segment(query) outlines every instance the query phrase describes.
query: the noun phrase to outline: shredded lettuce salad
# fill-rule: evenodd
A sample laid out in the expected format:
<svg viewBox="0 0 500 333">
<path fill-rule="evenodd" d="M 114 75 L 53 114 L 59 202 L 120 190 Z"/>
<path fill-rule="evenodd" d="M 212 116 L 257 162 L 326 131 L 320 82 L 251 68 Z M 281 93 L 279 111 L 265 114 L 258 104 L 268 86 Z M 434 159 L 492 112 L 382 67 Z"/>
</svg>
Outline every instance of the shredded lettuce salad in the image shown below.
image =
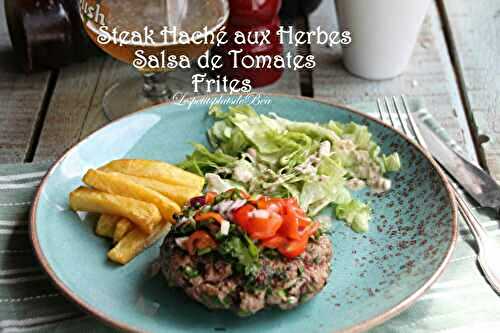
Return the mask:
<svg viewBox="0 0 500 333">
<path fill-rule="evenodd" d="M 214 106 L 209 109 L 209 115 L 216 119 L 213 125 L 208 131 L 208 138 L 213 150 L 194 142 L 194 152 L 179 164 L 181 168 L 206 177 L 208 190 L 219 193 L 231 188 L 238 188 L 255 195 L 260 194 L 277 197 L 297 197 L 302 208 L 311 216 L 315 216 L 326 206 L 333 206 L 337 219 L 342 220 L 356 232 L 367 232 L 372 209 L 366 204 L 354 198 L 351 192 L 367 187 L 376 192 L 384 192 L 390 189 L 391 181 L 383 175 L 389 172 L 399 171 L 401 165 L 399 156 L 396 152 L 389 155 L 381 154 L 380 147 L 372 140 L 372 136 L 367 127 L 352 122 L 344 123 L 333 121 L 323 124 L 291 121 L 274 115 L 258 115 L 250 105 L 230 106 L 226 112 L 219 106 Z"/>
</svg>

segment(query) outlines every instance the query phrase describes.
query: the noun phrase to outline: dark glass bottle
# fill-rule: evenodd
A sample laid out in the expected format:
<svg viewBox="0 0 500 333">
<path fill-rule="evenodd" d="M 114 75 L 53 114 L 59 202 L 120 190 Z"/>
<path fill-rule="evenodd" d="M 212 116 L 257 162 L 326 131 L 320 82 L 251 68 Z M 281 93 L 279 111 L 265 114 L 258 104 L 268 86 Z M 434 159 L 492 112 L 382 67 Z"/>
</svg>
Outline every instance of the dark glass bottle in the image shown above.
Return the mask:
<svg viewBox="0 0 500 333">
<path fill-rule="evenodd" d="M 284 20 L 294 20 L 297 16 L 302 15 L 307 15 L 314 11 L 320 4 L 321 0 L 284 0 L 280 12 L 280 17 Z"/>
<path fill-rule="evenodd" d="M 82 60 L 99 53 L 98 49 L 92 44 L 83 30 L 79 14 L 79 0 L 5 0 L 5 11 L 12 45 L 21 65 L 25 71 L 30 72 L 39 68 L 58 68 L 72 62 Z"/>
</svg>

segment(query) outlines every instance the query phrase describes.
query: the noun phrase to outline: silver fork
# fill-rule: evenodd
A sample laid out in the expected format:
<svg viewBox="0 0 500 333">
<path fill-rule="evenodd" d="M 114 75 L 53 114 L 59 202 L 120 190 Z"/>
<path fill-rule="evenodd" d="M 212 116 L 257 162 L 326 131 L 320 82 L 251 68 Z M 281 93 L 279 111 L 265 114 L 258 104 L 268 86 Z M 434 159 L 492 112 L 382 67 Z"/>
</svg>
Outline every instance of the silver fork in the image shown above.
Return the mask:
<svg viewBox="0 0 500 333">
<path fill-rule="evenodd" d="M 481 224 L 475 217 L 466 201 L 462 198 L 455 183 L 450 180 L 455 199 L 460 212 L 474 236 L 478 246 L 478 254 L 477 259 L 486 279 L 494 290 L 500 294 L 500 262 L 497 257 L 500 252 L 500 248 L 490 236 Z M 408 136 L 414 139 L 416 143 L 426 150 L 428 150 L 425 140 L 422 136 L 417 126 L 409 109 L 406 97 L 401 95 L 399 104 L 397 99 L 394 95 L 391 99 L 385 97 L 383 102 L 378 98 L 377 104 L 381 120 L 400 130 Z"/>
</svg>

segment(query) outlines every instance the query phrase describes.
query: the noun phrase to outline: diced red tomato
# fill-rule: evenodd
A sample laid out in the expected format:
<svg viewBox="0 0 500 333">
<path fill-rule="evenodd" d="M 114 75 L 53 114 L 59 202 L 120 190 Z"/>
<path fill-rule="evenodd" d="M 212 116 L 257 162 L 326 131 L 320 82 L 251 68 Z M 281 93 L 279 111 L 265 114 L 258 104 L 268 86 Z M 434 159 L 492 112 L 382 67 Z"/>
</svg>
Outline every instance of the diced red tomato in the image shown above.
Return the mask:
<svg viewBox="0 0 500 333">
<path fill-rule="evenodd" d="M 283 223 L 281 227 L 278 232 L 279 234 L 296 240 L 300 238 L 299 231 L 299 220 L 294 210 L 289 208 L 290 207 L 285 207 L 283 217 Z"/>
<path fill-rule="evenodd" d="M 278 234 L 271 238 L 263 240 L 261 243 L 262 246 L 268 248 L 276 249 L 283 255 L 290 258 L 296 257 L 304 252 L 307 246 L 308 241 L 310 237 L 317 231 L 319 227 L 319 223 L 311 223 L 306 229 L 302 231 L 300 238 L 296 239 L 292 239 Z"/>
<path fill-rule="evenodd" d="M 191 234 L 184 244 L 186 248 L 190 255 L 194 255 L 197 249 L 204 249 L 209 248 L 213 249 L 216 248 L 217 244 L 213 238 L 206 231 L 198 230 Z"/>
<path fill-rule="evenodd" d="M 265 196 L 261 196 L 258 200 L 257 198 L 256 204 L 258 209 L 263 209 L 271 211 L 273 211 L 279 214 L 283 214 L 283 199 L 266 197 Z"/>
<path fill-rule="evenodd" d="M 255 210 L 256 209 L 253 205 L 247 204 L 237 209 L 233 214 L 233 215 L 235 222 L 245 230 L 247 225 L 251 218 L 250 217 L 249 213 Z"/>
<path fill-rule="evenodd" d="M 287 257 L 292 258 L 297 256 L 303 253 L 306 249 L 309 237 L 308 236 L 306 237 L 302 237 L 301 239 L 297 240 L 289 240 L 286 244 L 282 246 L 278 249 L 281 254 Z"/>
<path fill-rule="evenodd" d="M 298 218 L 299 225 L 299 229 L 303 229 L 309 225 L 312 221 L 308 219 L 304 218 Z"/>
<path fill-rule="evenodd" d="M 262 240 L 261 245 L 264 247 L 268 248 L 277 249 L 285 245 L 288 241 L 289 240 L 285 237 L 280 235 L 276 235 L 272 237 L 267 239 Z"/>
<path fill-rule="evenodd" d="M 318 222 L 313 222 L 311 223 L 303 229 L 299 231 L 301 237 L 310 237 L 314 235 L 317 231 L 319 229 L 320 225 Z"/>
<path fill-rule="evenodd" d="M 282 217 L 274 211 L 271 211 L 268 218 L 251 218 L 247 223 L 245 229 L 249 234 L 252 239 L 257 240 L 268 238 L 274 236 L 281 226 L 283 221 Z"/>
<path fill-rule="evenodd" d="M 297 201 L 293 198 L 288 199 L 283 199 L 285 205 L 283 208 L 283 217 L 284 221 L 282 226 L 279 231 L 279 233 L 287 237 L 292 239 L 297 240 L 301 238 L 301 234 L 299 231 L 307 226 L 313 222 L 307 217 L 303 211 L 298 205 Z"/>
<path fill-rule="evenodd" d="M 286 201 L 286 205 L 289 209 L 294 211 L 295 214 L 299 217 L 303 218 L 308 219 L 305 213 L 300 207 L 297 202 L 294 198 L 290 199 L 284 199 L 288 201 Z"/>
<path fill-rule="evenodd" d="M 299 255 L 305 251 L 309 238 L 319 229 L 319 224 L 314 222 L 306 216 L 305 212 L 300 207 L 296 199 L 292 198 L 287 199 L 273 198 L 261 196 L 254 200 L 251 200 L 244 206 L 236 210 L 233 214 L 234 222 L 247 232 L 252 240 L 260 240 L 261 247 L 276 249 L 285 256 L 290 257 L 294 257 Z"/>
<path fill-rule="evenodd" d="M 201 212 L 203 213 L 199 213 L 194 216 L 195 221 L 199 222 L 209 220 L 209 219 L 213 219 L 216 221 L 221 225 L 224 220 L 223 216 L 215 212 Z"/>
</svg>

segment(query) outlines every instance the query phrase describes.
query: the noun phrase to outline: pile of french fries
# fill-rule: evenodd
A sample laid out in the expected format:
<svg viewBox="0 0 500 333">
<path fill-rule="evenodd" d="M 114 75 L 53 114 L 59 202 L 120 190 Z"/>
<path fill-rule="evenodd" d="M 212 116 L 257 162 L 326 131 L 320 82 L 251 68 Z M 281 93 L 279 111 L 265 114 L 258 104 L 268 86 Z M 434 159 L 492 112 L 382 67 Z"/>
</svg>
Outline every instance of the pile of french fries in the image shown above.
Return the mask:
<svg viewBox="0 0 500 333">
<path fill-rule="evenodd" d="M 71 192 L 69 196 L 69 202 L 72 210 L 89 212 L 101 214 L 95 229 L 96 234 L 103 237 L 111 238 L 114 245 L 107 255 L 110 260 L 120 264 L 126 264 L 142 251 L 167 234 L 170 229 L 171 223 L 174 223 L 173 215 L 181 211 L 181 207 L 191 198 L 199 195 L 204 185 L 204 178 L 185 171 L 167 163 L 159 161 L 128 159 L 122 159 L 113 161 L 97 169 L 89 169 L 83 178 L 83 182 L 89 187 L 80 187 Z"/>
</svg>

